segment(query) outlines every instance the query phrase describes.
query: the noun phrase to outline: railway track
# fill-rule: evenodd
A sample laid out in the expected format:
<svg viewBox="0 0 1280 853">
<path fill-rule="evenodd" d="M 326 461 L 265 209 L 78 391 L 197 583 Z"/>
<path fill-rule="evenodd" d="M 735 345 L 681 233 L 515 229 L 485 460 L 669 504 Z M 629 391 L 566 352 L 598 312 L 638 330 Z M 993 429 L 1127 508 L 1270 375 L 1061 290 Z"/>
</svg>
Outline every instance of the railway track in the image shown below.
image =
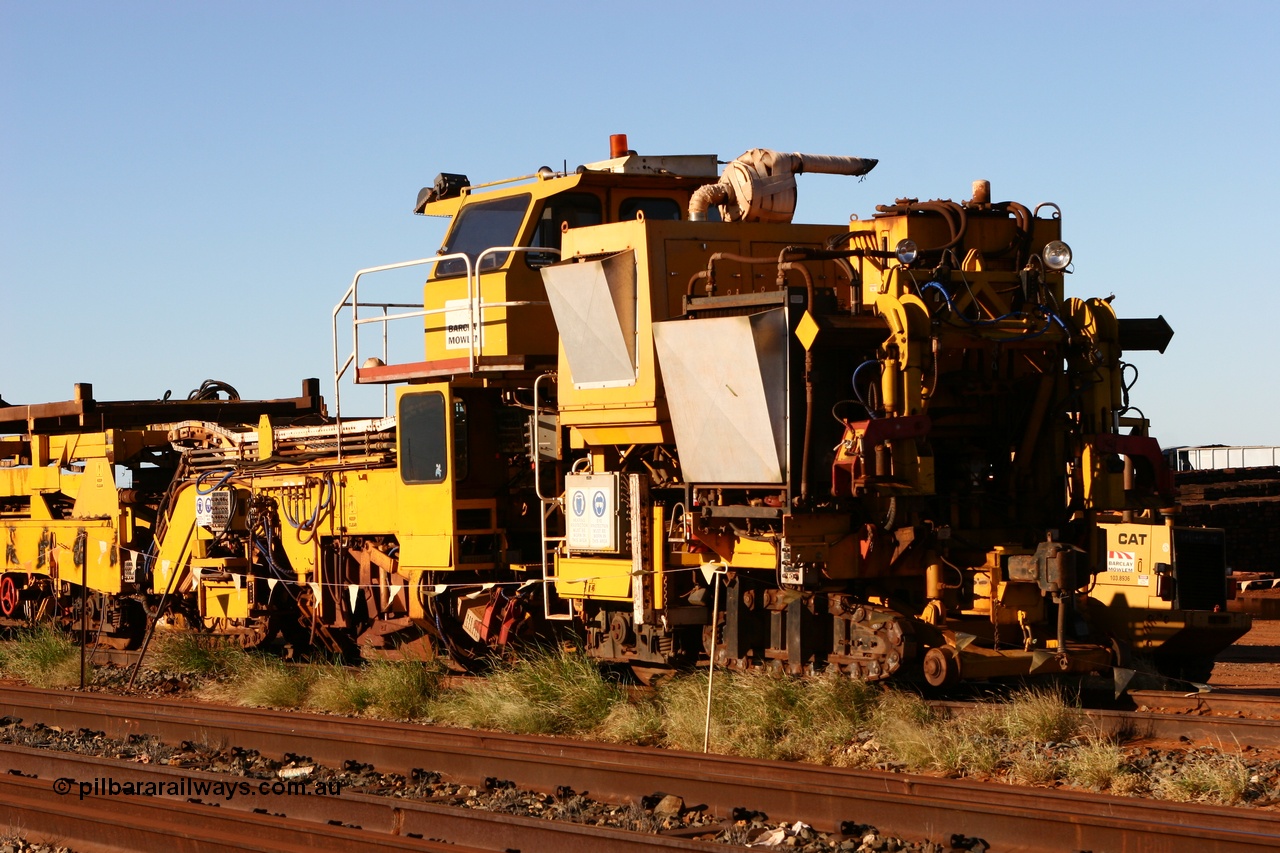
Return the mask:
<svg viewBox="0 0 1280 853">
<path fill-rule="evenodd" d="M 1086 709 L 1084 713 L 1103 733 L 1122 736 L 1126 739 L 1138 737 L 1161 741 L 1204 740 L 1214 744 L 1280 748 L 1280 719 L 1275 719 L 1280 703 L 1270 697 L 1170 693 L 1157 690 L 1132 694 L 1139 710 Z M 934 701 L 932 706 L 946 708 L 955 715 L 980 707 L 971 702 L 953 701 Z"/>
<path fill-rule="evenodd" d="M 488 777 L 507 778 L 528 789 L 550 792 L 566 784 L 600 799 L 633 800 L 656 791 L 674 794 L 724 815 L 739 807 L 764 812 L 773 820 L 801 820 L 821 830 L 833 830 L 848 822 L 876 825 L 882 832 L 915 839 L 982 838 L 995 849 L 1031 851 L 1189 850 L 1229 853 L 1275 849 L 1280 833 L 1280 815 L 1270 812 L 1155 801 L 900 774 L 890 774 L 627 747 L 597 743 L 269 711 L 14 688 L 0 698 L 0 713 L 62 727 L 88 727 L 116 737 L 145 733 L 173 742 L 188 740 L 232 744 L 278 757 L 288 750 L 334 767 L 355 756 L 385 772 L 407 773 L 423 767 L 475 784 Z"/>
<path fill-rule="evenodd" d="M 310 781 L 261 780 L 184 768 L 173 768 L 6 745 L 0 755 L 8 774 L 0 787 L 0 813 L 22 804 L 21 826 L 48 835 L 76 836 L 64 821 L 89 822 L 100 828 L 78 835 L 94 844 L 137 850 L 137 832 L 146 834 L 145 849 L 170 851 L 257 850 L 351 850 L 353 840 L 363 848 L 423 851 L 461 851 L 554 850 L 560 853 L 595 853 L 602 849 L 625 851 L 665 850 L 704 851 L 724 849 L 717 844 L 470 809 L 392 797 L 343 792 L 328 796 L 314 794 Z M 171 797 L 121 794 L 129 785 L 133 791 L 175 791 Z"/>
</svg>

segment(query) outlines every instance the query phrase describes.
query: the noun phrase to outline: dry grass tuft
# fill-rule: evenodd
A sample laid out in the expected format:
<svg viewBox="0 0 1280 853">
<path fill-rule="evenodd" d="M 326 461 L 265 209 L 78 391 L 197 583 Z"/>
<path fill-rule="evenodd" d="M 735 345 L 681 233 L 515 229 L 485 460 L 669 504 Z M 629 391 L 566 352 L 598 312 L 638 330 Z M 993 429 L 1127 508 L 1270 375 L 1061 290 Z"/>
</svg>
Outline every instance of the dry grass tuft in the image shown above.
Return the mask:
<svg viewBox="0 0 1280 853">
<path fill-rule="evenodd" d="M 331 713 L 353 715 L 363 713 L 373 702 L 372 692 L 358 671 L 338 664 L 316 667 L 314 679 L 308 686 L 304 702 L 306 707 Z"/>
<path fill-rule="evenodd" d="M 1066 742 L 1085 731 L 1087 719 L 1082 709 L 1059 688 L 1021 690 L 1006 703 L 999 706 L 1002 711 L 1002 734 L 1011 740 L 1051 743 Z"/>
<path fill-rule="evenodd" d="M 368 713 L 374 716 L 398 720 L 412 720 L 426 717 L 429 712 L 429 703 L 439 695 L 443 678 L 442 666 L 435 662 L 423 663 L 404 661 L 376 661 L 366 665 L 361 674 L 362 682 L 368 687 L 371 697 Z"/>
<path fill-rule="evenodd" d="M 619 685 L 606 681 L 596 664 L 579 653 L 563 651 L 541 651 L 517 660 L 497 670 L 487 677 L 441 694 L 430 706 L 431 714 L 438 722 L 476 728 L 489 728 L 524 734 L 577 734 L 591 731 L 606 720 L 614 706 L 626 699 Z"/>
<path fill-rule="evenodd" d="M 221 638 L 185 632 L 158 632 L 149 652 L 148 661 L 150 667 L 161 672 L 184 674 L 215 678 L 233 675 L 247 664 L 248 656 L 241 647 L 230 644 Z"/>
<path fill-rule="evenodd" d="M 713 686 L 710 741 L 712 751 L 762 758 L 832 763 L 869 718 L 878 691 L 862 683 L 834 675 L 801 680 L 776 676 L 761 670 L 742 673 L 717 673 Z M 700 751 L 703 745 L 706 708 L 706 677 L 702 674 L 677 678 L 661 687 L 659 696 L 668 747 Z"/>
<path fill-rule="evenodd" d="M 1218 752 L 1203 753 L 1197 752 L 1186 755 L 1186 759 L 1172 776 L 1160 779 L 1153 785 L 1153 794 L 1159 798 L 1178 801 L 1210 802 L 1225 805 L 1236 805 L 1245 800 L 1250 789 L 1251 771 L 1238 753 Z"/>
<path fill-rule="evenodd" d="M 612 707 L 608 715 L 595 730 L 594 736 L 608 742 L 650 746 L 659 746 L 664 742 L 665 726 L 662 707 L 654 699 L 643 699 L 635 702 L 619 702 Z"/>
<path fill-rule="evenodd" d="M 213 698 L 253 707 L 300 708 L 305 704 L 309 690 L 319 674 L 315 667 L 290 665 L 273 658 L 257 655 L 246 655 L 247 661 L 228 682 L 209 685 L 202 693 Z"/>
<path fill-rule="evenodd" d="M 17 632 L 10 644 L 3 660 L 3 672 L 39 687 L 68 687 L 80 685 L 80 647 L 63 633 L 50 626 L 43 626 L 31 630 Z M 92 679 L 92 667 L 88 666 L 86 674 L 87 679 Z"/>
<path fill-rule="evenodd" d="M 1107 739 L 1091 736 L 1071 749 L 1062 760 L 1064 779 L 1074 786 L 1102 791 L 1107 790 L 1124 771 L 1124 751 L 1115 743 Z"/>
</svg>

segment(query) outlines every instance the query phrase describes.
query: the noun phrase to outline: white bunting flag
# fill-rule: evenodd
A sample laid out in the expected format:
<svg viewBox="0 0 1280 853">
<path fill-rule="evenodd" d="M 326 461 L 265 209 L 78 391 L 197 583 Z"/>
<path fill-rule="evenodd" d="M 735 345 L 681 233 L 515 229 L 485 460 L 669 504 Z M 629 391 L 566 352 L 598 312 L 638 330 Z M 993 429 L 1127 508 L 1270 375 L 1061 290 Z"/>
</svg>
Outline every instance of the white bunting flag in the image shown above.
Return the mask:
<svg viewBox="0 0 1280 853">
<path fill-rule="evenodd" d="M 394 601 L 397 597 L 402 589 L 402 585 L 393 583 L 389 585 L 391 592 L 390 601 Z"/>
<path fill-rule="evenodd" d="M 321 601 L 321 584 L 317 582 L 311 582 L 308 584 L 317 602 Z"/>
<path fill-rule="evenodd" d="M 268 586 L 269 590 L 269 594 L 273 593 L 276 586 L 279 582 L 278 579 L 272 577 L 267 579 Z"/>
<path fill-rule="evenodd" d="M 360 592 L 360 586 L 357 584 L 348 584 L 348 592 L 352 611 L 355 612 Z"/>
<path fill-rule="evenodd" d="M 239 574 L 233 574 L 233 582 L 236 589 L 238 590 L 242 589 L 244 580 L 244 576 Z"/>
<path fill-rule="evenodd" d="M 427 592 L 428 596 L 437 596 L 444 593 L 448 587 L 444 584 L 436 584 Z"/>
<path fill-rule="evenodd" d="M 161 571 L 162 575 L 165 579 L 169 579 L 171 564 L 169 560 L 162 560 L 161 563 Z"/>
<path fill-rule="evenodd" d="M 202 570 L 199 566 L 192 569 L 192 590 L 196 589 L 200 584 L 202 579 Z"/>
<path fill-rule="evenodd" d="M 98 540 L 99 550 L 98 564 L 101 565 L 106 555 L 108 549 L 108 545 L 106 541 Z"/>
</svg>

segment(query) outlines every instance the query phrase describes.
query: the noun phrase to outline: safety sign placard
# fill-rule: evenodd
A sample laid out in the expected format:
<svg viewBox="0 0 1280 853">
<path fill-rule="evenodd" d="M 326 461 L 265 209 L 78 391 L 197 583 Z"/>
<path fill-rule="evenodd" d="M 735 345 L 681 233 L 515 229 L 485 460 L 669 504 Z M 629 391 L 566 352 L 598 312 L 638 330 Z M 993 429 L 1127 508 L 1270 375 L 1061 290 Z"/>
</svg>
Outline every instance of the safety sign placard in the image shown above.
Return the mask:
<svg viewBox="0 0 1280 853">
<path fill-rule="evenodd" d="M 614 474 L 600 475 L 570 475 L 566 477 L 566 531 L 567 545 L 571 551 L 599 551 L 616 552 L 618 548 L 618 479 Z"/>
</svg>

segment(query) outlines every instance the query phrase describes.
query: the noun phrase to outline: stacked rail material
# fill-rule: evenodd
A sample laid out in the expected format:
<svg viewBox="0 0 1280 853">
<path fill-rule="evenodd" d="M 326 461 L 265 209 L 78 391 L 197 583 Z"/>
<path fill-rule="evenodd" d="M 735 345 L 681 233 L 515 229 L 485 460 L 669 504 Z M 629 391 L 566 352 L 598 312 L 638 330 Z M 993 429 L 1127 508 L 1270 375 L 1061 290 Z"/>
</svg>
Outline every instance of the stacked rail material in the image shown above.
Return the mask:
<svg viewBox="0 0 1280 853">
<path fill-rule="evenodd" d="M 1227 532 L 1226 548 L 1228 565 L 1236 572 L 1274 572 L 1280 570 L 1280 467 L 1177 472 L 1175 476 L 1181 503 L 1180 522 L 1187 525 L 1224 528 Z"/>
</svg>

